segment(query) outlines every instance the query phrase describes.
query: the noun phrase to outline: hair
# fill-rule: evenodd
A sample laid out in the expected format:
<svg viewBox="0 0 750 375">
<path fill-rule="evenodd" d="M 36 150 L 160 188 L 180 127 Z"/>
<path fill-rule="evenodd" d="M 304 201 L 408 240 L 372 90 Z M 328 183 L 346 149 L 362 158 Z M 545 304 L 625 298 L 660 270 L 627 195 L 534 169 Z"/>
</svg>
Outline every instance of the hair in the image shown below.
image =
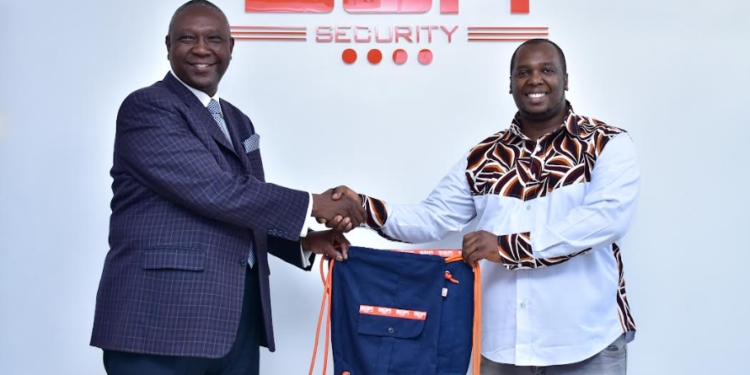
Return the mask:
<svg viewBox="0 0 750 375">
<path fill-rule="evenodd" d="M 567 66 L 565 56 L 561 48 L 555 43 L 547 39 L 532 39 L 525 42 L 518 47 L 514 52 L 511 59 L 510 72 L 512 76 L 515 65 L 515 61 L 517 52 L 523 47 L 527 45 L 531 45 L 545 43 L 551 44 L 555 48 L 559 55 L 562 64 L 563 74 L 567 74 Z"/>
<path fill-rule="evenodd" d="M 178 8 L 174 13 L 171 19 L 169 24 L 168 35 L 171 35 L 172 28 L 175 20 L 180 14 L 192 8 L 199 7 L 210 9 L 217 12 L 221 14 L 224 19 L 227 20 L 228 25 L 228 20 L 226 16 L 222 10 L 217 6 L 211 2 L 207 0 L 190 0 Z"/>
</svg>

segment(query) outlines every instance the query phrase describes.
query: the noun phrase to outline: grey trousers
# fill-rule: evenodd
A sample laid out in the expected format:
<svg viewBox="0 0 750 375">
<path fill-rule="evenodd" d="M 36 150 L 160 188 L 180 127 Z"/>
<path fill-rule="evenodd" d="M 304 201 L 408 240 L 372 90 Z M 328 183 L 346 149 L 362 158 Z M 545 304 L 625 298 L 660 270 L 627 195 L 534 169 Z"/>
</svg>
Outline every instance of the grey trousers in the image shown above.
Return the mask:
<svg viewBox="0 0 750 375">
<path fill-rule="evenodd" d="M 627 344 L 625 335 L 622 335 L 610 345 L 602 351 L 592 357 L 580 362 L 571 364 L 554 366 L 536 367 L 538 366 L 518 366 L 496 363 L 491 361 L 484 357 L 482 359 L 480 371 L 482 375 L 625 375 L 627 367 Z"/>
</svg>

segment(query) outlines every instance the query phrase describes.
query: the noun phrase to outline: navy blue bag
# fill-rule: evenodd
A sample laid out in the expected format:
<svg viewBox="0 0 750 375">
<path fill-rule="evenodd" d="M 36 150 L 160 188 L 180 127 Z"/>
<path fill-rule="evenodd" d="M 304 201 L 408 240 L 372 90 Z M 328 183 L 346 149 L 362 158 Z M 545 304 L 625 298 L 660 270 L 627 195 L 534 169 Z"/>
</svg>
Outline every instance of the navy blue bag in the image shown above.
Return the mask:
<svg viewBox="0 0 750 375">
<path fill-rule="evenodd" d="M 348 261 L 334 263 L 328 281 L 331 290 L 330 313 L 334 366 L 334 375 L 466 375 L 472 351 L 474 321 L 474 273 L 472 267 L 460 261 L 460 250 L 446 250 L 384 251 L 360 247 L 350 247 Z M 452 261 L 445 261 L 453 255 Z"/>
</svg>

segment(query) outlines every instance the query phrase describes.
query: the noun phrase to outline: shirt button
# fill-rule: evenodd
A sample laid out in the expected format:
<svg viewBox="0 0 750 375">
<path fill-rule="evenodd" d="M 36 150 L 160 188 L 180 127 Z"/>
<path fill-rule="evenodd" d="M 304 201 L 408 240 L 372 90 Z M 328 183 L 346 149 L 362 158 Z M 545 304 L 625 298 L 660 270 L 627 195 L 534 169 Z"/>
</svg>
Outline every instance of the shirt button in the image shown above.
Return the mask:
<svg viewBox="0 0 750 375">
<path fill-rule="evenodd" d="M 527 210 L 531 210 L 532 206 L 531 205 L 527 205 L 526 209 L 527 207 Z"/>
<path fill-rule="evenodd" d="M 393 334 L 395 331 L 395 329 L 391 327 L 388 328 L 388 333 L 391 334 Z"/>
<path fill-rule="evenodd" d="M 524 302 L 522 302 L 520 306 L 522 309 L 526 308 L 526 303 Z"/>
</svg>

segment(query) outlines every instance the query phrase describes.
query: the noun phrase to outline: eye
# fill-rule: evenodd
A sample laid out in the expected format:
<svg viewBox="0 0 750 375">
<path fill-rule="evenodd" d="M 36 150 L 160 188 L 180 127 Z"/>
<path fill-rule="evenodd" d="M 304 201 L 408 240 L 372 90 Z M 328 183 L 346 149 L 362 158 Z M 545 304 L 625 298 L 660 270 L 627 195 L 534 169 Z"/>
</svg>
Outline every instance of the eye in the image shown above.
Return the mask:
<svg viewBox="0 0 750 375">
<path fill-rule="evenodd" d="M 179 38 L 180 41 L 184 41 L 189 42 L 195 40 L 195 38 L 193 36 L 185 35 Z"/>
<path fill-rule="evenodd" d="M 519 77 L 528 75 L 528 71 L 526 70 L 519 70 L 518 72 L 517 70 L 516 76 L 518 76 Z"/>
<path fill-rule="evenodd" d="M 553 74 L 556 72 L 553 69 L 549 68 L 544 68 L 542 71 L 543 73 L 548 74 Z"/>
<path fill-rule="evenodd" d="M 214 36 L 209 36 L 208 40 L 212 42 L 221 42 L 223 40 L 222 37 L 221 37 L 217 35 L 212 35 Z"/>
</svg>

